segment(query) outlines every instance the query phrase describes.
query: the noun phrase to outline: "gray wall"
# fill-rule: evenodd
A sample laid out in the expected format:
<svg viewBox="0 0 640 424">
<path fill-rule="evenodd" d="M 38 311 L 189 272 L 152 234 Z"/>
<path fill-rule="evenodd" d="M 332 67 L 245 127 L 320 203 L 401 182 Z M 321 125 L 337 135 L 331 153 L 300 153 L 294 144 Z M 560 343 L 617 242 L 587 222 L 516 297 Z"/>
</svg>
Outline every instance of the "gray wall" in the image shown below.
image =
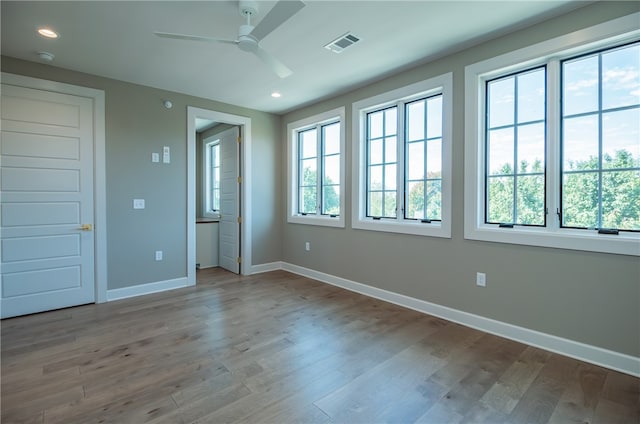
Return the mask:
<svg viewBox="0 0 640 424">
<path fill-rule="evenodd" d="M 588 6 L 566 15 L 415 68 L 341 96 L 286 114 L 283 120 L 283 135 L 288 123 L 341 106 L 346 106 L 346 182 L 346 206 L 347 228 L 339 229 L 287 223 L 284 214 L 283 261 L 453 308 L 634 356 L 640 356 L 640 262 L 637 257 L 474 241 L 463 239 L 464 66 L 638 10 L 638 3 L 630 2 L 619 3 L 607 2 Z M 453 186 L 452 239 L 444 239 L 350 229 L 351 210 L 352 144 L 351 106 L 353 102 L 450 71 L 454 73 Z M 487 288 L 475 287 L 475 272 L 487 272 Z M 304 252 L 304 241 L 311 241 L 312 251 Z M 286 149 L 280 154 L 286 159 Z"/>
<path fill-rule="evenodd" d="M 278 116 L 208 100 L 104 78 L 2 56 L 2 71 L 104 90 L 106 100 L 106 165 L 108 290 L 187 276 L 186 263 L 187 131 L 187 106 L 191 106 L 250 117 L 252 121 L 254 195 L 252 199 L 252 215 L 258 218 L 253 222 L 252 249 L 253 262 L 259 264 L 281 259 L 281 186 L 279 145 L 281 120 Z M 161 152 L 163 146 L 171 146 L 171 165 L 151 163 L 151 152 Z M 133 211 L 132 198 L 145 198 L 147 209 Z M 164 250 L 164 259 L 161 263 L 154 260 L 154 250 Z M 174 103 L 171 110 L 164 109 L 162 99 L 169 99 Z M 262 193 L 276 193 L 270 197 Z"/>
</svg>

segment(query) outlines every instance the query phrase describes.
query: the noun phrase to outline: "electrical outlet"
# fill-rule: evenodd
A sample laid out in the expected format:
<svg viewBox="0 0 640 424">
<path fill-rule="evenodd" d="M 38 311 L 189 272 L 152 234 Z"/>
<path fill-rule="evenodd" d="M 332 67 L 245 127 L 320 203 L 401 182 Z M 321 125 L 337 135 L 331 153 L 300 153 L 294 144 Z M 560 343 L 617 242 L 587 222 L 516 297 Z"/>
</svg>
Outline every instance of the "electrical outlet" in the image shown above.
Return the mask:
<svg viewBox="0 0 640 424">
<path fill-rule="evenodd" d="M 305 249 L 306 251 L 310 251 L 310 242 L 305 242 Z"/>
<path fill-rule="evenodd" d="M 163 149 L 163 163 L 167 164 L 170 163 L 170 147 L 168 146 L 164 146 Z"/>
<path fill-rule="evenodd" d="M 151 154 L 152 159 L 152 163 L 159 163 L 160 159 L 159 153 L 155 152 Z"/>
<path fill-rule="evenodd" d="M 158 261 L 162 261 L 163 259 L 163 251 L 156 251 L 155 254 L 155 260 Z"/>
<path fill-rule="evenodd" d="M 476 276 L 476 285 L 482 287 L 486 287 L 486 275 L 487 274 L 478 272 Z"/>
</svg>

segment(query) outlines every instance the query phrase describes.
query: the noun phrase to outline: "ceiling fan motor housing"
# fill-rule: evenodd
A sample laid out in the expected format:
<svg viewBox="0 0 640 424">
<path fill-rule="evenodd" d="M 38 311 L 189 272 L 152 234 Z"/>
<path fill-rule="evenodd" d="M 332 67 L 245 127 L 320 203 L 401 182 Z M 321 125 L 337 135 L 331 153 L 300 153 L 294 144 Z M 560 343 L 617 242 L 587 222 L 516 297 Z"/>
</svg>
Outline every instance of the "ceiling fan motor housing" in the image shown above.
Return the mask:
<svg viewBox="0 0 640 424">
<path fill-rule="evenodd" d="M 242 50 L 248 52 L 255 52 L 258 48 L 258 40 L 254 37 L 250 35 L 254 28 L 253 26 L 249 25 L 241 25 L 239 29 L 238 42 L 238 47 Z"/>
</svg>

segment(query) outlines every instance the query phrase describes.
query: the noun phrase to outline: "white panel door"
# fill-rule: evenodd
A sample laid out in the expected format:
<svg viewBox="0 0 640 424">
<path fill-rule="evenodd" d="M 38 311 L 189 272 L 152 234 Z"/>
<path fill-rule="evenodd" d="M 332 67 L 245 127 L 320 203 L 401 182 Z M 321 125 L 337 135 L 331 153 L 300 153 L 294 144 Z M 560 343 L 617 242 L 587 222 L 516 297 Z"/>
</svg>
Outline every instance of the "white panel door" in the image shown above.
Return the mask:
<svg viewBox="0 0 640 424">
<path fill-rule="evenodd" d="M 92 100 L 88 98 L 2 84 L 1 101 L 0 180 L 1 194 L 0 211 L 1 233 L 0 239 L 1 257 L 1 317 L 3 318 L 95 302 L 94 274 L 93 191 L 93 152 L 94 140 Z"/>
<path fill-rule="evenodd" d="M 240 264 L 238 260 L 240 256 L 240 250 L 239 193 L 239 166 L 239 127 L 234 127 L 220 133 L 220 182 L 221 186 L 220 199 L 220 209 L 221 216 L 219 228 L 219 266 L 235 273 L 240 274 Z"/>
</svg>

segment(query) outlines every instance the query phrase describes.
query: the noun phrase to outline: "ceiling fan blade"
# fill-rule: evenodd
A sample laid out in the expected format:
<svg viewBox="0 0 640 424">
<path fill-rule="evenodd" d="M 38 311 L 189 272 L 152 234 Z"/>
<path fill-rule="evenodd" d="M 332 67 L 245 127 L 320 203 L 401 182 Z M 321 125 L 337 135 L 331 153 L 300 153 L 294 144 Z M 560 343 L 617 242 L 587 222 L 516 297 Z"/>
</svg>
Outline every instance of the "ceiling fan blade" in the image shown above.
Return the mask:
<svg viewBox="0 0 640 424">
<path fill-rule="evenodd" d="M 212 37 L 191 35 L 174 33 L 160 32 L 154 32 L 155 35 L 159 37 L 173 39 L 194 41 L 213 42 L 218 42 L 234 44 L 239 43 L 235 40 L 231 40 Z"/>
<path fill-rule="evenodd" d="M 281 78 L 285 78 L 289 76 L 293 73 L 288 67 L 278 60 L 272 56 L 262 48 L 258 47 L 259 48 L 253 52 L 261 60 L 266 64 Z"/>
<path fill-rule="evenodd" d="M 282 0 L 277 3 L 252 31 L 251 35 L 259 41 L 295 14 L 306 5 L 301 0 Z"/>
</svg>

